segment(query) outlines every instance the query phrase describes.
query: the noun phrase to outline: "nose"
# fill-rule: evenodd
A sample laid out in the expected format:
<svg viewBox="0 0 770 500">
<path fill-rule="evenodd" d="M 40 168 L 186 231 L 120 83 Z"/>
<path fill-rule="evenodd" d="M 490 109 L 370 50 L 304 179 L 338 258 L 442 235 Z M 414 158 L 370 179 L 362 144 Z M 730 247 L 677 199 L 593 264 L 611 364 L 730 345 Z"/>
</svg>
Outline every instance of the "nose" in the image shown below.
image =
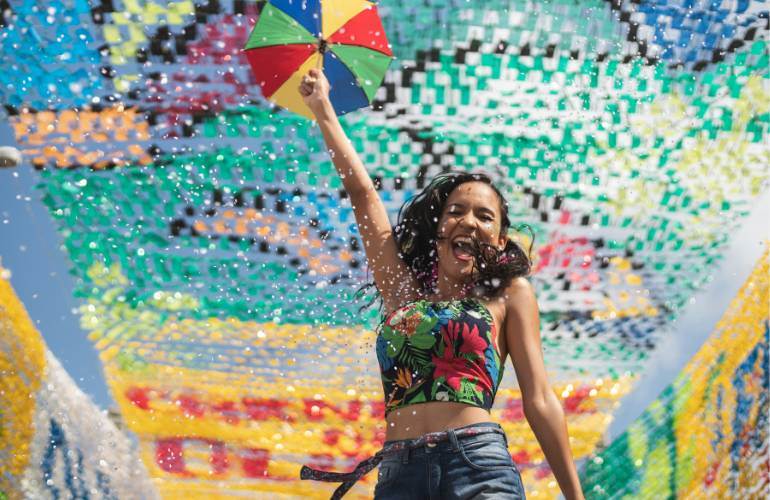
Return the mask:
<svg viewBox="0 0 770 500">
<path fill-rule="evenodd" d="M 458 222 L 461 227 L 466 227 L 471 228 L 469 227 L 479 228 L 479 222 L 477 218 L 469 214 L 465 214 L 467 215 L 462 216 Z"/>
</svg>

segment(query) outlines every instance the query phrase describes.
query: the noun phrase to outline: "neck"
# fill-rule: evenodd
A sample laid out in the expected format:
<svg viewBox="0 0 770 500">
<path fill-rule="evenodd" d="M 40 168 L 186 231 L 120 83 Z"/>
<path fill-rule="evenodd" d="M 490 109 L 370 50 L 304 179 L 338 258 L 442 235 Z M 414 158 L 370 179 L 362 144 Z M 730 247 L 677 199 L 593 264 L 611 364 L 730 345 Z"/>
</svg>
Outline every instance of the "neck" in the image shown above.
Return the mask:
<svg viewBox="0 0 770 500">
<path fill-rule="evenodd" d="M 458 298 L 462 298 L 468 295 L 467 284 L 468 283 L 455 280 L 445 275 L 439 271 L 435 295 L 438 300 L 449 300 Z"/>
</svg>

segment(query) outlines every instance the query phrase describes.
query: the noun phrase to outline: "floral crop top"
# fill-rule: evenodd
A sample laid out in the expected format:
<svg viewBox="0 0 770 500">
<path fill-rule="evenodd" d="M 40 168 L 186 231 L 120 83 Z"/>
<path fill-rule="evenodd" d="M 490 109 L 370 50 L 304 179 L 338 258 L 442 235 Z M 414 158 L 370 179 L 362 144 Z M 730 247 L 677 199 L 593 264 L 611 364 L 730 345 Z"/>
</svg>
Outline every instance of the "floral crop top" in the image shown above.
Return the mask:
<svg viewBox="0 0 770 500">
<path fill-rule="evenodd" d="M 433 401 L 460 402 L 490 410 L 504 372 L 497 346 L 497 334 L 492 315 L 486 306 L 476 298 L 464 298 L 455 300 L 434 302 L 422 299 L 409 303 L 388 315 L 378 329 L 376 349 L 385 396 L 385 413 L 408 405 Z"/>
</svg>

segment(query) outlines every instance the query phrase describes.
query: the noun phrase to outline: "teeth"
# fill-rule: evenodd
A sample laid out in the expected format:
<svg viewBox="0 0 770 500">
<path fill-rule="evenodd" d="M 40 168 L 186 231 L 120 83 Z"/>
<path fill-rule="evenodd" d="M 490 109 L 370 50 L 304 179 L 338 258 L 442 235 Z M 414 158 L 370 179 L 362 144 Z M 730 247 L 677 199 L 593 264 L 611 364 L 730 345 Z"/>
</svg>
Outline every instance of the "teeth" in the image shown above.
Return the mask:
<svg viewBox="0 0 770 500">
<path fill-rule="evenodd" d="M 462 250 L 469 250 L 471 246 L 471 242 L 470 240 L 460 239 L 455 239 L 452 243 L 452 247 Z"/>
</svg>

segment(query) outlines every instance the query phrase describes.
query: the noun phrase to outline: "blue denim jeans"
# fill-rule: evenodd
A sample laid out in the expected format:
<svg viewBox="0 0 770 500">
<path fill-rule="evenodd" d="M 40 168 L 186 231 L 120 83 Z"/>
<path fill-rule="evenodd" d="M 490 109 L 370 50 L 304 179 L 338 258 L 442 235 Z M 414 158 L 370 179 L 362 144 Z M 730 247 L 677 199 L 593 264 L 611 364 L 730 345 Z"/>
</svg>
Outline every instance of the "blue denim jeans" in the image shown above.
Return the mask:
<svg viewBox="0 0 770 500">
<path fill-rule="evenodd" d="M 486 433 L 473 436 L 458 437 L 451 431 L 447 440 L 413 449 L 408 449 L 385 457 L 380 464 L 374 495 L 375 500 L 396 500 L 439 499 L 443 500 L 490 499 L 526 499 L 520 474 L 507 449 L 507 439 L 504 434 Z M 501 427 L 492 421 L 474 425 Z"/>
</svg>

